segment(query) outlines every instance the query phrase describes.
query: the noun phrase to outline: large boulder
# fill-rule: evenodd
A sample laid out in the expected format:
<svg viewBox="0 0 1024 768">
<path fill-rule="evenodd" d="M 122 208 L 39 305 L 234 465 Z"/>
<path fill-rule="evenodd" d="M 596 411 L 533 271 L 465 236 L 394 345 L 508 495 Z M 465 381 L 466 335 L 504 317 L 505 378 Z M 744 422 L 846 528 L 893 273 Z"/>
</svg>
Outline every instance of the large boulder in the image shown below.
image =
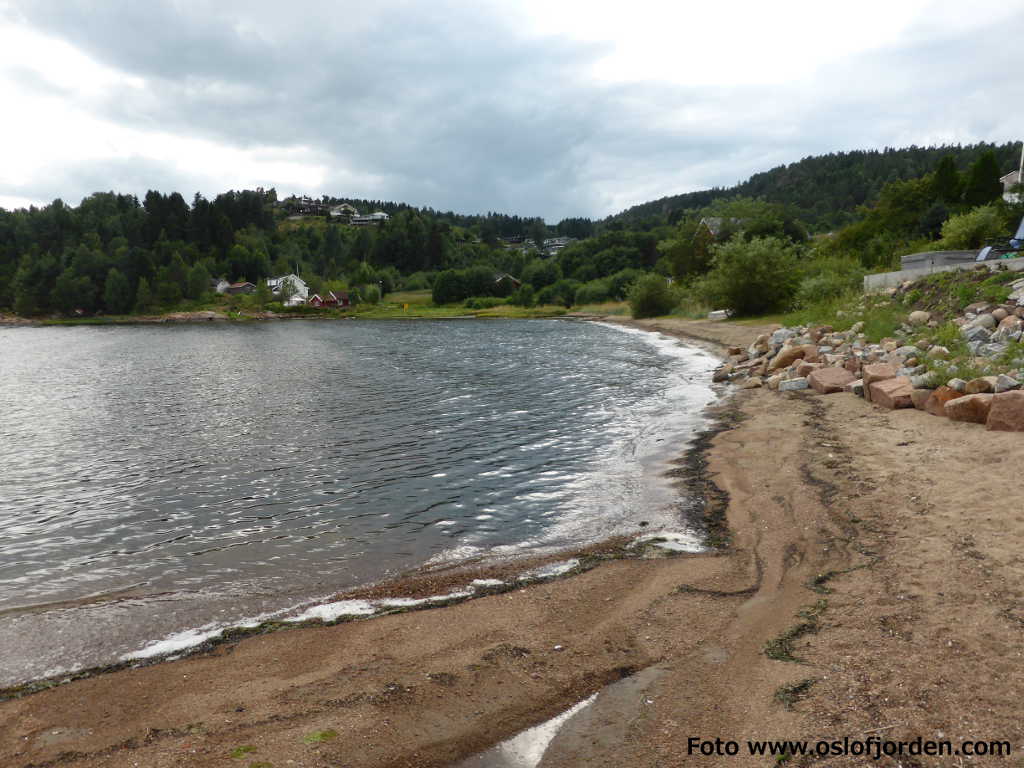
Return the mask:
<svg viewBox="0 0 1024 768">
<path fill-rule="evenodd" d="M 768 367 L 770 371 L 778 370 L 789 366 L 798 359 L 802 359 L 806 353 L 804 346 L 790 346 L 788 347 L 783 347 L 779 352 L 772 360 Z"/>
<path fill-rule="evenodd" d="M 809 386 L 820 394 L 829 394 L 843 391 L 844 387 L 855 380 L 855 376 L 844 368 L 832 367 L 826 367 L 811 371 L 807 377 Z"/>
<path fill-rule="evenodd" d="M 870 401 L 872 396 L 871 385 L 876 382 L 896 378 L 896 370 L 892 365 L 885 363 L 875 363 L 863 366 L 862 371 L 862 377 L 864 384 L 865 397 Z"/>
<path fill-rule="evenodd" d="M 918 310 L 910 313 L 908 319 L 909 324 L 915 326 L 921 326 L 927 324 L 931 318 L 930 314 L 927 312 Z"/>
<path fill-rule="evenodd" d="M 925 403 L 924 410 L 928 413 L 937 416 L 945 417 L 946 413 L 943 406 L 949 401 L 963 396 L 963 393 L 951 388 L 947 386 L 941 386 L 931 392 L 931 395 Z"/>
<path fill-rule="evenodd" d="M 804 377 L 798 377 L 780 381 L 778 385 L 778 389 L 780 392 L 785 391 L 794 391 L 808 388 L 808 380 Z"/>
<path fill-rule="evenodd" d="M 956 398 L 947 402 L 944 407 L 945 415 L 952 420 L 956 421 L 986 424 L 994 395 L 990 394 L 973 394 Z"/>
<path fill-rule="evenodd" d="M 929 389 L 920 389 L 914 388 L 911 393 L 911 400 L 914 408 L 918 410 L 924 410 L 928 399 L 932 396 L 933 390 Z"/>
<path fill-rule="evenodd" d="M 996 378 L 996 382 L 994 390 L 996 394 L 1002 393 L 1008 391 L 1020 389 L 1021 385 L 1017 379 L 1011 376 L 1004 374 L 999 374 Z"/>
<path fill-rule="evenodd" d="M 813 371 L 822 367 L 823 363 L 809 362 L 805 359 L 797 363 L 795 367 L 796 376 L 808 376 Z"/>
<path fill-rule="evenodd" d="M 995 376 L 985 376 L 969 380 L 965 386 L 964 391 L 967 395 L 986 393 L 990 393 L 994 392 L 997 379 Z"/>
<path fill-rule="evenodd" d="M 993 396 L 986 424 L 986 429 L 1002 431 L 1024 431 L 1024 391 L 1015 390 L 999 393 Z"/>
<path fill-rule="evenodd" d="M 912 396 L 913 386 L 909 378 L 904 376 L 897 377 L 874 382 L 869 385 L 870 399 L 872 403 L 891 409 L 913 407 Z"/>
</svg>

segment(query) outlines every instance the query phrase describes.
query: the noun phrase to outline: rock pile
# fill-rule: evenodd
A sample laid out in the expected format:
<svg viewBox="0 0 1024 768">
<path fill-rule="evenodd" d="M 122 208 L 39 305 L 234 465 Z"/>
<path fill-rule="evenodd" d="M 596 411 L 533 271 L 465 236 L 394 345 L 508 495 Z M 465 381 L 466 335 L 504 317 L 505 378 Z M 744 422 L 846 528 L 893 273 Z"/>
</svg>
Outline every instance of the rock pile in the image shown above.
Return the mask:
<svg viewBox="0 0 1024 768">
<path fill-rule="evenodd" d="M 772 333 L 758 336 L 748 348 L 731 347 L 728 360 L 713 375 L 714 382 L 731 382 L 744 389 L 764 387 L 782 392 L 811 389 L 820 394 L 849 392 L 887 409 L 915 408 L 956 421 L 980 423 L 993 430 L 1024 431 L 1024 348 L 1019 344 L 1024 330 L 1024 280 L 1020 281 L 1021 306 L 976 304 L 967 308 L 965 314 L 955 320 L 977 367 L 986 367 L 998 359 L 1003 361 L 1006 372 L 972 379 L 946 378 L 933 369 L 935 362 L 949 359 L 950 349 L 924 341 L 910 342 L 910 338 L 938 325 L 927 312 L 913 311 L 894 337 L 869 344 L 860 321 L 846 331 L 836 331 L 830 326 L 782 327 Z"/>
</svg>

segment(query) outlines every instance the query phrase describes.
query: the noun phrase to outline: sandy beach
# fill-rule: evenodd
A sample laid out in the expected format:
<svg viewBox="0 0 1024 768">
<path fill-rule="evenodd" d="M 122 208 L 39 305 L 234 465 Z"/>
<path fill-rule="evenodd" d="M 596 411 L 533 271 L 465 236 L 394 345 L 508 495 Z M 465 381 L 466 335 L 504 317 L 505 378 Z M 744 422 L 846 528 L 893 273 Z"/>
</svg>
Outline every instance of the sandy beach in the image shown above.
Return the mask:
<svg viewBox="0 0 1024 768">
<path fill-rule="evenodd" d="M 1014 758 L 902 758 L 902 766 L 1014 764 L 1023 749 L 1021 652 L 1024 627 L 1024 515 L 1018 503 L 1020 436 L 940 419 L 916 410 L 884 411 L 852 396 L 738 391 L 721 409 L 722 428 L 688 464 L 704 470 L 688 480 L 725 514 L 727 545 L 713 552 L 662 559 L 612 559 L 579 575 L 439 608 L 247 638 L 177 661 L 105 674 L 0 703 L 0 764 L 7 766 L 437 766 L 452 765 L 558 713 L 614 682 L 636 675 L 633 688 L 553 740 L 540 766 L 768 765 L 773 757 L 688 755 L 688 739 L 861 739 L 865 738 L 1009 741 Z M 713 345 L 746 344 L 764 328 L 694 320 L 630 321 L 631 325 Z M 864 765 L 864 757 L 832 757 L 829 766 Z"/>
</svg>

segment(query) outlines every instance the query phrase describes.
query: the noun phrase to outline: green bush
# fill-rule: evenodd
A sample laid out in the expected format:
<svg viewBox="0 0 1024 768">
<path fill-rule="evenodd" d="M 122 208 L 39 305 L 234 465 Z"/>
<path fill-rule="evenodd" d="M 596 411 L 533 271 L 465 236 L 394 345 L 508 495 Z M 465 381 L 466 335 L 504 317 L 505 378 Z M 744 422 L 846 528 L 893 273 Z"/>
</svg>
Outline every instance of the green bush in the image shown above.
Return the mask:
<svg viewBox="0 0 1024 768">
<path fill-rule="evenodd" d="M 604 302 L 610 300 L 610 286 L 608 280 L 592 280 L 580 286 L 577 290 L 574 299 L 575 305 L 595 304 Z"/>
<path fill-rule="evenodd" d="M 609 286 L 609 295 L 612 300 L 622 300 L 626 298 L 632 285 L 645 274 L 642 270 L 632 268 L 628 268 L 619 271 L 607 278 Z"/>
<path fill-rule="evenodd" d="M 435 305 L 441 305 L 455 303 L 464 300 L 467 296 L 465 281 L 462 272 L 455 270 L 441 271 L 436 277 L 432 287 L 432 300 Z"/>
<path fill-rule="evenodd" d="M 523 283 L 518 289 L 514 291 L 508 299 L 508 303 L 514 306 L 527 307 L 525 308 L 533 307 L 536 303 L 536 294 L 532 285 L 528 283 Z"/>
<path fill-rule="evenodd" d="M 547 286 L 541 290 L 537 296 L 537 303 L 541 305 L 550 305 L 559 304 L 568 308 L 572 306 L 575 300 L 576 292 L 580 285 L 578 281 L 570 279 L 562 279 L 551 285 Z"/>
<path fill-rule="evenodd" d="M 435 273 L 431 273 L 420 271 L 411 274 L 401 282 L 401 288 L 406 291 L 429 290 L 432 286 Z"/>
<path fill-rule="evenodd" d="M 951 250 L 971 250 L 979 248 L 987 241 L 1006 236 L 1004 219 L 995 205 L 989 205 L 976 208 L 966 213 L 949 218 L 942 226 L 942 248 Z"/>
<path fill-rule="evenodd" d="M 465 301 L 464 306 L 470 309 L 486 309 L 505 304 L 506 302 L 504 299 L 496 297 L 471 297 Z"/>
<path fill-rule="evenodd" d="M 860 291 L 863 284 L 864 271 L 860 264 L 849 259 L 838 258 L 816 259 L 805 268 L 805 276 L 800 282 L 794 298 L 794 304 L 798 307 L 806 307 L 856 291 Z"/>
<path fill-rule="evenodd" d="M 739 237 L 733 237 L 729 242 L 714 248 L 711 271 L 699 282 L 699 293 L 716 308 L 731 309 L 738 315 L 752 315 L 787 309 L 792 302 L 799 283 L 799 272 L 793 246 L 787 241 L 776 237 L 754 238 L 748 242 Z"/>
<path fill-rule="evenodd" d="M 670 313 L 679 304 L 679 296 L 672 288 L 665 278 L 656 274 L 647 274 L 635 282 L 628 294 L 628 300 L 634 318 L 654 317 Z"/>
</svg>

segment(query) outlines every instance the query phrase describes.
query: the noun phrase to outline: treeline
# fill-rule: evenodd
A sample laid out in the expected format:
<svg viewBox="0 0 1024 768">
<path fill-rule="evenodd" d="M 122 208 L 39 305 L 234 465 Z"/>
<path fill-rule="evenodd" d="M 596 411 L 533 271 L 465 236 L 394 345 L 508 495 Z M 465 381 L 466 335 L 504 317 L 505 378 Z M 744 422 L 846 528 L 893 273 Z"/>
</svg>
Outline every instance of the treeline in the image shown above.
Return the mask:
<svg viewBox="0 0 1024 768">
<path fill-rule="evenodd" d="M 686 213 L 704 208 L 716 200 L 740 196 L 755 198 L 785 205 L 813 232 L 834 231 L 859 219 L 858 208 L 878 202 L 882 189 L 889 183 L 918 178 L 933 171 L 944 156 L 951 156 L 957 169 L 963 173 L 986 152 L 993 152 L 998 167 L 1005 173 L 1017 168 L 1020 156 L 1020 142 L 999 145 L 987 143 L 930 147 L 887 148 L 880 150 L 841 152 L 809 157 L 753 175 L 746 181 L 729 188 L 716 188 L 667 197 L 634 206 L 601 222 L 601 227 L 617 223 L 628 227 L 643 228 L 675 223 Z"/>
</svg>

